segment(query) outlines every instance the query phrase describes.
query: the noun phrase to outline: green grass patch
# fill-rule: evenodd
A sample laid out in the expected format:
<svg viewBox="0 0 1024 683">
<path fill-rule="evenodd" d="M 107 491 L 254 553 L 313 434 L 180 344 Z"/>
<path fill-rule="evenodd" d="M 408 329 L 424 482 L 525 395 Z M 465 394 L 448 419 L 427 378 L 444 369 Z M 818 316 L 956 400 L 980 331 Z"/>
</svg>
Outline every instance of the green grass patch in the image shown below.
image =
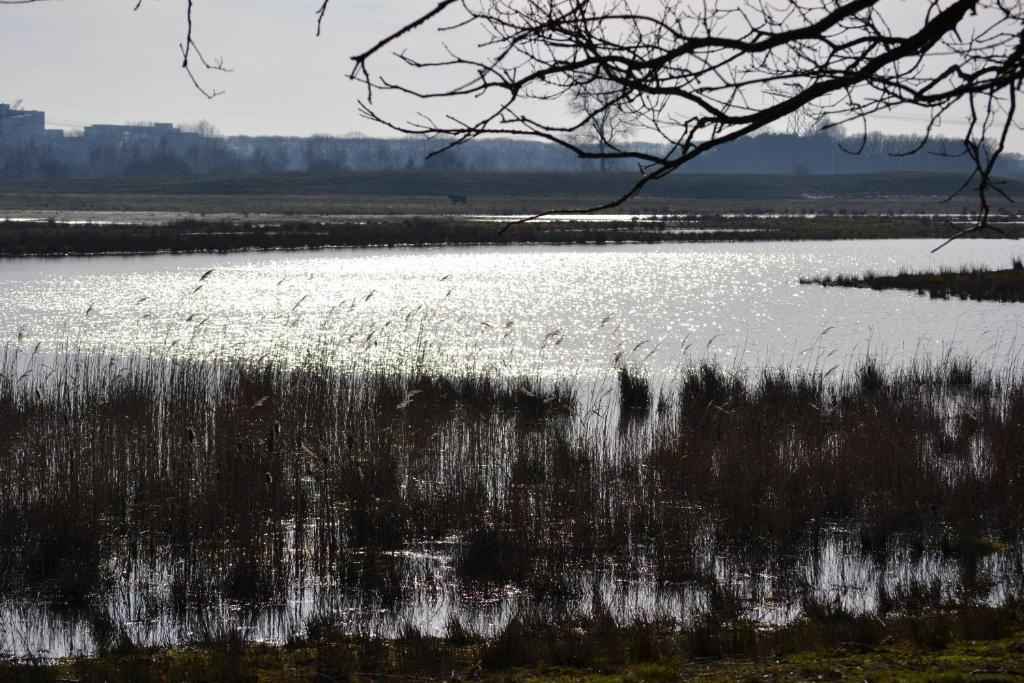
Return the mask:
<svg viewBox="0 0 1024 683">
<path fill-rule="evenodd" d="M 880 625 L 872 642 L 840 642 L 822 646 L 817 639 L 826 624 L 807 622 L 760 634 L 745 651 L 711 657 L 695 655 L 686 643 L 692 632 L 658 632 L 659 649 L 636 653 L 627 645 L 638 636 L 632 627 L 599 631 L 578 625 L 561 631 L 562 648 L 589 649 L 586 657 L 570 662 L 533 657 L 524 652 L 518 661 L 495 661 L 491 654 L 502 645 L 497 641 L 475 640 L 465 643 L 422 637 L 384 641 L 354 638 L 323 642 L 299 641 L 286 646 L 244 643 L 234 637 L 177 649 L 131 648 L 108 652 L 98 656 L 45 663 L 0 663 L 0 676 L 6 681 L 50 683 L 55 681 L 167 683 L 174 681 L 232 681 L 290 683 L 321 681 L 456 680 L 574 683 L 650 682 L 692 680 L 723 681 L 799 680 L 1005 683 L 1024 678 L 1024 634 L 1019 613 L 999 611 L 1004 624 L 1000 631 L 973 636 L 964 628 L 979 612 L 917 618 L 950 631 L 950 639 L 939 647 L 907 636 L 914 630 L 906 618 Z"/>
</svg>

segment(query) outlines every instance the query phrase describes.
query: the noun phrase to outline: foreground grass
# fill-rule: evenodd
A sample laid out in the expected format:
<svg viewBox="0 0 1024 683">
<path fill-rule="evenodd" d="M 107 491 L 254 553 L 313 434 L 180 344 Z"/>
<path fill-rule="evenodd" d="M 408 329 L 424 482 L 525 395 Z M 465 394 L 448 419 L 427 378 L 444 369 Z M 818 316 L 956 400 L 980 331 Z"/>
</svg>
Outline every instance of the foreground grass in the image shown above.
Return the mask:
<svg viewBox="0 0 1024 683">
<path fill-rule="evenodd" d="M 869 653 L 894 639 L 940 649 L 961 640 L 1004 639 L 1019 631 L 1024 569 L 1020 548 L 1023 506 L 1024 379 L 1014 372 L 996 376 L 963 359 L 894 370 L 873 362 L 807 372 L 769 368 L 737 375 L 709 362 L 684 369 L 672 393 L 653 393 L 636 367 L 619 371 L 618 405 L 602 405 L 599 424 L 572 384 L 474 374 L 452 375 L 336 367 L 314 359 L 293 368 L 270 362 L 112 358 L 70 354 L 52 360 L 9 348 L 0 367 L 0 650 L 26 654 L 57 646 L 75 632 L 79 648 L 100 652 L 99 658 L 61 664 L 82 669 L 64 678 L 118 680 L 110 671 L 133 670 L 124 680 L 184 679 L 228 680 L 263 666 L 300 677 L 331 670 L 328 681 L 363 672 L 444 677 L 455 671 L 546 671 L 546 667 L 607 667 L 614 674 L 644 663 L 779 656 L 855 643 Z M 446 595 L 441 640 L 413 609 Z M 248 644 L 242 633 L 289 642 L 283 651 Z M 299 586 L 314 586 L 307 611 L 294 613 Z M 298 652 L 316 653 L 317 669 L 286 662 Z M 765 631 L 771 614 L 785 614 L 792 627 Z M 11 665 L 9 677 L 54 671 Z M 137 643 L 160 643 L 179 650 L 137 650 Z M 480 604 L 496 595 L 500 616 Z"/>
<path fill-rule="evenodd" d="M 608 682 L 700 680 L 719 681 L 803 680 L 858 681 L 915 681 L 935 683 L 1020 681 L 1024 674 L 1024 624 L 1018 611 L 982 608 L 968 612 L 902 618 L 886 623 L 861 618 L 805 620 L 780 630 L 761 633 L 735 628 L 729 638 L 720 638 L 732 649 L 705 651 L 693 643 L 696 634 L 662 633 L 649 627 L 564 629 L 545 646 L 527 650 L 534 642 L 520 636 L 519 642 L 426 638 L 414 634 L 389 642 L 353 638 L 328 642 L 301 641 L 284 646 L 244 643 L 234 636 L 197 646 L 168 649 L 124 647 L 92 657 L 49 663 L 0 663 L 0 676 L 6 681 L 32 682 L 81 681 L 161 683 L 175 681 L 257 681 L 291 683 L 312 681 L 432 680 Z"/>
<path fill-rule="evenodd" d="M 1015 259 L 1012 268 L 997 270 L 966 268 L 958 270 L 943 270 L 939 272 L 904 272 L 894 275 L 883 275 L 868 273 L 862 276 L 828 276 L 800 280 L 805 284 L 820 284 L 824 286 L 867 288 L 876 290 L 899 289 L 912 291 L 934 298 L 946 299 L 956 297 L 963 299 L 1014 302 L 1024 301 L 1024 263 Z"/>
</svg>

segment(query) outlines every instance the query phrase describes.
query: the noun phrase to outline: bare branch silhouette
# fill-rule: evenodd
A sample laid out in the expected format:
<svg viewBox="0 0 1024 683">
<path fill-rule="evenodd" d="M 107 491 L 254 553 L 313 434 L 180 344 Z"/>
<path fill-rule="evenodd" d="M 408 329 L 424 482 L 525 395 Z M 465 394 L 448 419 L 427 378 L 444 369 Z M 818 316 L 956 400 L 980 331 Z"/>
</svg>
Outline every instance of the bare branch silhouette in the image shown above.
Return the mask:
<svg viewBox="0 0 1024 683">
<path fill-rule="evenodd" d="M 555 143 L 586 159 L 635 159 L 641 174 L 628 191 L 604 204 L 575 210 L 597 211 L 621 205 L 651 181 L 669 174 L 713 148 L 812 112 L 814 121 L 827 120 L 828 127 L 859 121 L 865 132 L 871 115 L 914 109 L 926 115 L 920 143 L 905 153 L 920 152 L 943 118 L 967 108 L 962 144 L 975 169 L 970 181 L 979 200 L 977 231 L 988 225 L 990 195 L 1000 192 L 993 174 L 1016 112 L 1016 96 L 1024 80 L 1024 4 L 1005 0 L 931 0 L 914 4 L 914 23 L 895 21 L 883 0 L 828 0 L 821 2 L 752 0 L 650 3 L 632 0 L 446 0 L 354 57 L 351 77 L 367 85 L 362 115 L 395 131 L 437 139 L 445 150 L 488 135 L 523 136 Z M 607 107 L 629 114 L 630 125 L 658 144 L 585 145 L 580 136 L 604 107 L 581 107 L 571 121 L 545 104 L 557 100 L 567 102 L 598 82 Z M 426 102 L 441 102 L 448 112 L 462 112 L 462 103 L 487 104 L 475 119 L 444 115 L 403 122 L 374 106 L 373 95 L 381 90 Z M 443 60 L 412 56 L 404 41 L 410 33 L 427 31 L 444 14 Z M 374 70 L 388 54 L 413 71 L 405 81 Z M 472 47 L 458 52 L 452 33 L 461 33 Z"/>
<path fill-rule="evenodd" d="M 187 0 L 187 8 L 186 12 L 187 26 L 185 41 L 179 45 L 183 57 L 182 66 L 191 80 L 195 88 L 209 100 L 223 94 L 224 90 L 210 90 L 201 85 L 191 67 L 190 57 L 194 52 L 202 65 L 208 70 L 215 70 L 227 72 L 231 70 L 224 67 L 222 58 L 212 64 L 205 59 L 193 37 L 193 6 L 194 0 Z"/>
</svg>

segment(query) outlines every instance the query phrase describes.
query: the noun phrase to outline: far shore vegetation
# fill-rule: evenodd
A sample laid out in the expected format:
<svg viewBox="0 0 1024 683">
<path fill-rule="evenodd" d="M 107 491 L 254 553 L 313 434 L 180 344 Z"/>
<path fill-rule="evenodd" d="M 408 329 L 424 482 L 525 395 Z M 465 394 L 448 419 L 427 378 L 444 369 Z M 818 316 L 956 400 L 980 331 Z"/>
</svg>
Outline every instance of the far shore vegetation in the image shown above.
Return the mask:
<svg viewBox="0 0 1024 683">
<path fill-rule="evenodd" d="M 157 211 L 258 216 L 365 215 L 533 214 L 545 210 L 577 210 L 602 204 L 628 189 L 639 177 L 636 173 L 444 172 L 416 170 L 410 171 L 220 175 L 179 178 L 118 178 L 16 182 L 0 182 L 0 216 L 21 211 Z M 956 194 L 964 180 L 960 173 L 883 173 L 818 175 L 674 174 L 646 186 L 641 193 L 615 212 L 648 214 L 811 213 L 820 215 L 915 214 L 969 214 L 978 210 L 977 198 L 969 193 Z M 994 215 L 1016 215 L 1019 206 L 999 196 L 989 198 Z M 1024 180 L 1006 177 L 1000 186 L 1010 197 L 1024 196 Z"/>
<path fill-rule="evenodd" d="M 258 222 L 191 218 L 153 224 L 70 223 L 53 220 L 31 221 L 0 221 L 0 257 L 209 252 L 280 249 L 313 249 L 337 247 L 364 247 L 527 244 L 575 244 L 872 239 L 913 238 L 944 239 L 958 230 L 948 218 L 916 217 L 786 216 L 770 217 L 742 216 L 664 216 L 646 220 L 625 219 L 605 222 L 540 222 L 507 226 L 503 221 L 434 217 L 354 219 L 293 220 Z M 969 239 L 1024 236 L 1024 226 L 1009 226 L 1001 233 L 985 232 L 972 235 Z"/>
<path fill-rule="evenodd" d="M 554 217 L 514 226 L 493 216 L 531 216 L 550 209 L 574 212 L 597 205 L 629 186 L 636 176 L 624 173 L 535 173 L 434 172 L 420 171 L 132 179 L 64 180 L 0 184 L 0 256 L 221 251 L 369 246 L 543 243 L 588 244 L 630 242 L 912 238 L 945 239 L 961 230 L 977 207 L 972 197 L 956 197 L 946 202 L 961 180 L 956 174 L 899 173 L 817 176 L 680 174 L 651 185 L 615 212 L 620 220 L 568 222 Z M 983 232 L 978 237 L 1024 236 L 1015 205 L 1003 201 L 993 203 L 993 219 L 1005 233 Z M 1007 191 L 1024 188 L 1022 181 L 1008 180 Z"/>
<path fill-rule="evenodd" d="M 998 269 L 967 267 L 959 269 L 945 269 L 934 272 L 914 272 L 902 271 L 894 275 L 886 275 L 869 272 L 861 276 L 833 275 L 802 279 L 801 283 L 837 287 L 871 288 L 875 290 L 898 289 L 913 291 L 932 298 L 947 299 L 954 297 L 962 299 L 1013 302 L 1024 302 L 1024 257 L 1012 258 L 1010 268 Z"/>
</svg>

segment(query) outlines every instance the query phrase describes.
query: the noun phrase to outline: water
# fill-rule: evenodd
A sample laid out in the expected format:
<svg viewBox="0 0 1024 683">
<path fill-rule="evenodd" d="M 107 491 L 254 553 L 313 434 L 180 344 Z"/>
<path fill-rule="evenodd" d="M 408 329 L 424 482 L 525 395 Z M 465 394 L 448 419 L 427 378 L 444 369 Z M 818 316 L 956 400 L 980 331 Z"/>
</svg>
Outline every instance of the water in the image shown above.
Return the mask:
<svg viewBox="0 0 1024 683">
<path fill-rule="evenodd" d="M 1021 346 L 1024 306 L 1017 304 L 929 299 L 910 292 L 827 288 L 798 284 L 798 278 L 830 273 L 890 272 L 967 265 L 1006 267 L 1024 248 L 1009 240 L 962 241 L 931 255 L 932 240 L 626 245 L 347 249 L 297 252 L 16 259 L 0 261 L 0 340 L 54 350 L 65 344 L 119 354 L 140 351 L 174 355 L 269 357 L 298 361 L 313 349 L 326 349 L 336 363 L 426 364 L 437 368 L 587 378 L 605 377 L 615 360 L 639 363 L 652 375 L 667 377 L 685 360 L 711 355 L 727 365 L 781 364 L 802 367 L 842 367 L 870 352 L 896 364 L 951 353 L 967 353 L 982 363 L 1002 368 L 1017 361 Z"/>
<path fill-rule="evenodd" d="M 237 628 L 251 641 L 281 644 L 304 632 L 308 618 L 327 612 L 338 615 L 340 628 L 346 633 L 396 637 L 406 623 L 429 635 L 444 636 L 450 618 L 457 618 L 469 632 L 491 637 L 500 633 L 526 601 L 520 591 L 511 587 L 479 593 L 460 591 L 446 557 L 412 555 L 395 564 L 403 576 L 402 602 L 388 606 L 370 591 L 347 590 L 333 595 L 329 587 L 313 581 L 292 587 L 285 602 L 253 608 L 224 600 L 202 611 L 171 615 L 161 603 L 171 574 L 158 572 L 137 579 L 150 584 L 142 589 L 125 588 L 107 597 L 93 609 L 105 614 L 138 646 L 170 647 L 189 642 L 206 633 L 221 634 Z M 931 552 L 922 557 L 894 558 L 890 566 L 881 566 L 846 549 L 842 536 L 827 539 L 821 552 L 792 566 L 793 575 L 812 587 L 810 594 L 822 604 L 838 605 L 853 614 L 871 614 L 877 607 L 882 589 L 891 595 L 925 586 L 940 587 L 940 596 L 952 604 L 958 597 L 960 569 L 956 562 Z M 578 575 L 578 593 L 564 600 L 566 611 L 579 615 L 593 614 L 594 594 L 618 623 L 627 624 L 638 618 L 649 620 L 676 618 L 685 624 L 711 610 L 712 592 L 700 587 L 666 584 L 651 577 L 617 576 L 614 571 Z M 49 659 L 95 654 L 94 633 L 87 614 L 29 603 L 0 605 L 0 653 Z M 800 615 L 800 608 L 789 600 L 784 581 L 779 576 L 749 574 L 720 562 L 715 574 L 716 580 L 751 604 L 749 617 L 766 626 L 787 624 Z M 1020 554 L 998 558 L 985 558 L 977 570 L 993 584 L 977 592 L 980 604 L 1001 604 L 1016 591 Z"/>
<path fill-rule="evenodd" d="M 536 214 L 425 214 L 419 213 L 397 214 L 343 214 L 228 212 L 89 210 L 0 210 L 0 220 L 15 223 L 44 223 L 51 221 L 72 225 L 104 224 L 109 225 L 158 225 L 187 220 L 216 221 L 235 223 L 356 222 L 384 222 L 423 218 L 447 217 L 478 222 L 501 223 L 531 219 Z M 819 217 L 833 217 L 831 213 L 820 214 L 812 211 L 798 212 L 726 213 L 711 214 L 695 213 L 553 213 L 544 215 L 543 222 L 569 223 L 686 223 L 717 216 L 724 219 L 815 219 Z M 977 218 L 976 214 L 950 212 L 902 213 L 858 213 L 862 217 L 945 219 L 955 223 L 973 223 Z M 993 216 L 993 223 L 1020 224 L 1020 214 L 1002 214 Z"/>
</svg>

